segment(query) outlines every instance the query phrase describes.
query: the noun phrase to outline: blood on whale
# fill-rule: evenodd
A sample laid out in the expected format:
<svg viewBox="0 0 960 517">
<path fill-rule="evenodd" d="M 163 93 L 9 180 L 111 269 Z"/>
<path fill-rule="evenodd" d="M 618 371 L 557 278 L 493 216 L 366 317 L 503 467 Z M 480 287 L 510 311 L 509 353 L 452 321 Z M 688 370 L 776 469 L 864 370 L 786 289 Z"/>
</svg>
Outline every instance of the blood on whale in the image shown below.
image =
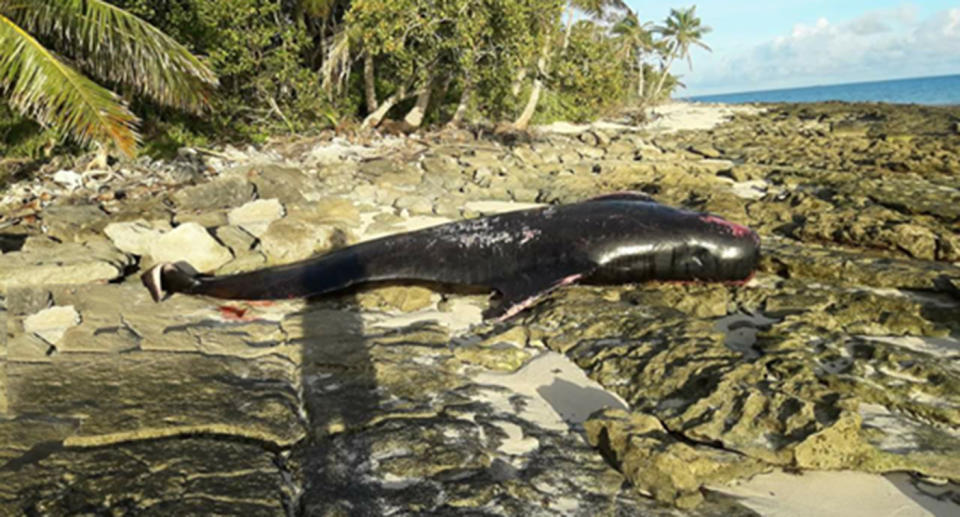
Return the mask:
<svg viewBox="0 0 960 517">
<path fill-rule="evenodd" d="M 753 231 L 746 227 L 726 220 L 716 216 L 710 215 L 706 215 L 699 218 L 702 221 L 724 227 L 730 230 L 733 236 L 738 237 L 744 237 L 752 234 L 756 240 L 756 235 Z"/>
</svg>

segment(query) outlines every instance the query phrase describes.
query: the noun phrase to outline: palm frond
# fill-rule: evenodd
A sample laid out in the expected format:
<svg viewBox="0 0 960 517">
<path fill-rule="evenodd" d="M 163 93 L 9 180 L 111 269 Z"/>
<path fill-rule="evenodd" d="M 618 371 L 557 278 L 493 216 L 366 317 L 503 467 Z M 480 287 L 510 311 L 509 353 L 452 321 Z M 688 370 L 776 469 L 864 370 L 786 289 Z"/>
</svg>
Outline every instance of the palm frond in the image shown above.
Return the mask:
<svg viewBox="0 0 960 517">
<path fill-rule="evenodd" d="M 345 85 L 350 69 L 350 59 L 351 55 L 350 40 L 347 31 L 340 31 L 333 36 L 333 42 L 330 46 L 326 57 L 323 62 L 320 73 L 322 80 L 322 87 L 331 98 L 335 94 L 339 95 Z"/>
<path fill-rule="evenodd" d="M 152 25 L 129 13 L 102 0 L 32 0 L 28 2 L 12 4 L 5 9 L 11 19 L 32 33 L 49 38 L 64 49 L 70 49 L 85 58 L 83 62 L 95 77 L 132 86 L 139 92 L 167 105 L 197 112 L 207 106 L 210 89 L 218 84 L 214 73 L 184 47 Z"/>
<path fill-rule="evenodd" d="M 138 120 L 120 101 L 116 95 L 87 78 L 59 59 L 10 19 L 0 14 L 0 79 L 0 87 L 6 95 L 8 103 L 15 109 L 45 125 L 67 129 L 82 145 L 94 141 L 112 141 L 120 151 L 129 156 L 133 156 L 139 137 L 134 128 Z"/>
</svg>

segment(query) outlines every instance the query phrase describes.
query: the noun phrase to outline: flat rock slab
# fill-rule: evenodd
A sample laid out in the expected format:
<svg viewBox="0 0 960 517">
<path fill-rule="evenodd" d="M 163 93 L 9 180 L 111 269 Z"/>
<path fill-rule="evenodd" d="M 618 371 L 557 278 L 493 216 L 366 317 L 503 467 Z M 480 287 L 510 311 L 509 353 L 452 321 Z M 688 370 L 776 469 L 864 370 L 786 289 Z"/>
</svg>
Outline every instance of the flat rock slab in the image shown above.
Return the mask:
<svg viewBox="0 0 960 517">
<path fill-rule="evenodd" d="M 147 222 L 141 219 L 135 221 L 112 223 L 104 227 L 104 234 L 108 236 L 117 248 L 127 253 L 138 255 L 149 255 L 156 241 L 166 232 L 172 230 L 172 226 L 166 221 Z"/>
<path fill-rule="evenodd" d="M 67 243 L 58 245 L 53 249 L 27 249 L 0 255 L 0 292 L 13 288 L 20 287 L 66 284 L 83 284 L 92 282 L 113 280 L 121 276 L 126 268 L 133 263 L 131 258 L 117 249 L 108 240 L 101 238 L 93 238 L 81 243 Z"/>
<path fill-rule="evenodd" d="M 55 306 L 38 312 L 26 317 L 23 322 L 24 331 L 35 334 L 42 339 L 52 345 L 56 345 L 68 329 L 79 324 L 81 320 L 80 316 L 73 306 Z"/>
<path fill-rule="evenodd" d="M 150 249 L 150 255 L 154 262 L 168 262 L 187 261 L 199 271 L 212 271 L 230 261 L 233 257 L 229 250 L 212 237 L 203 227 L 196 223 L 184 223 L 156 239 Z"/>
<path fill-rule="evenodd" d="M 275 198 L 273 199 L 260 199 L 249 202 L 228 212 L 228 220 L 230 224 L 242 228 L 252 235 L 258 237 L 265 233 L 267 229 L 273 221 L 282 218 L 285 212 L 283 205 Z"/>
</svg>

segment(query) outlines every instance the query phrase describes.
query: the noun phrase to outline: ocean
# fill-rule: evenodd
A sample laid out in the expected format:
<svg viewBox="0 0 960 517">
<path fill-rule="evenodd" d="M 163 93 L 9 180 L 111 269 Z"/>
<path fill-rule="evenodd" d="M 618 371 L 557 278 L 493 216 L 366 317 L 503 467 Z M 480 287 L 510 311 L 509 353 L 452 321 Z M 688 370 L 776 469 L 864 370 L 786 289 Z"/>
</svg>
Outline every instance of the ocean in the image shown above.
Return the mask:
<svg viewBox="0 0 960 517">
<path fill-rule="evenodd" d="M 907 104 L 940 105 L 960 105 L 960 75 L 915 78 L 795 88 L 688 97 L 686 100 L 727 103 L 770 102 L 819 102 L 823 101 L 880 102 Z"/>
</svg>

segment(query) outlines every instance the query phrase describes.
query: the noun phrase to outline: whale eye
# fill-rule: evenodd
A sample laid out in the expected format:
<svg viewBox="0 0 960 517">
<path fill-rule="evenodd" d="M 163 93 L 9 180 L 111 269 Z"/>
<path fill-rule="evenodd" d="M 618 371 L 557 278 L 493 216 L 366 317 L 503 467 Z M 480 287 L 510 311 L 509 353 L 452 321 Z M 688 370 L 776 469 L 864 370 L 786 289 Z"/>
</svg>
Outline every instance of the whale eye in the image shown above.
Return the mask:
<svg viewBox="0 0 960 517">
<path fill-rule="evenodd" d="M 699 272 L 703 272 L 707 269 L 709 265 L 715 262 L 711 250 L 704 246 L 699 245 L 692 247 L 689 257 L 689 267 Z"/>
</svg>

